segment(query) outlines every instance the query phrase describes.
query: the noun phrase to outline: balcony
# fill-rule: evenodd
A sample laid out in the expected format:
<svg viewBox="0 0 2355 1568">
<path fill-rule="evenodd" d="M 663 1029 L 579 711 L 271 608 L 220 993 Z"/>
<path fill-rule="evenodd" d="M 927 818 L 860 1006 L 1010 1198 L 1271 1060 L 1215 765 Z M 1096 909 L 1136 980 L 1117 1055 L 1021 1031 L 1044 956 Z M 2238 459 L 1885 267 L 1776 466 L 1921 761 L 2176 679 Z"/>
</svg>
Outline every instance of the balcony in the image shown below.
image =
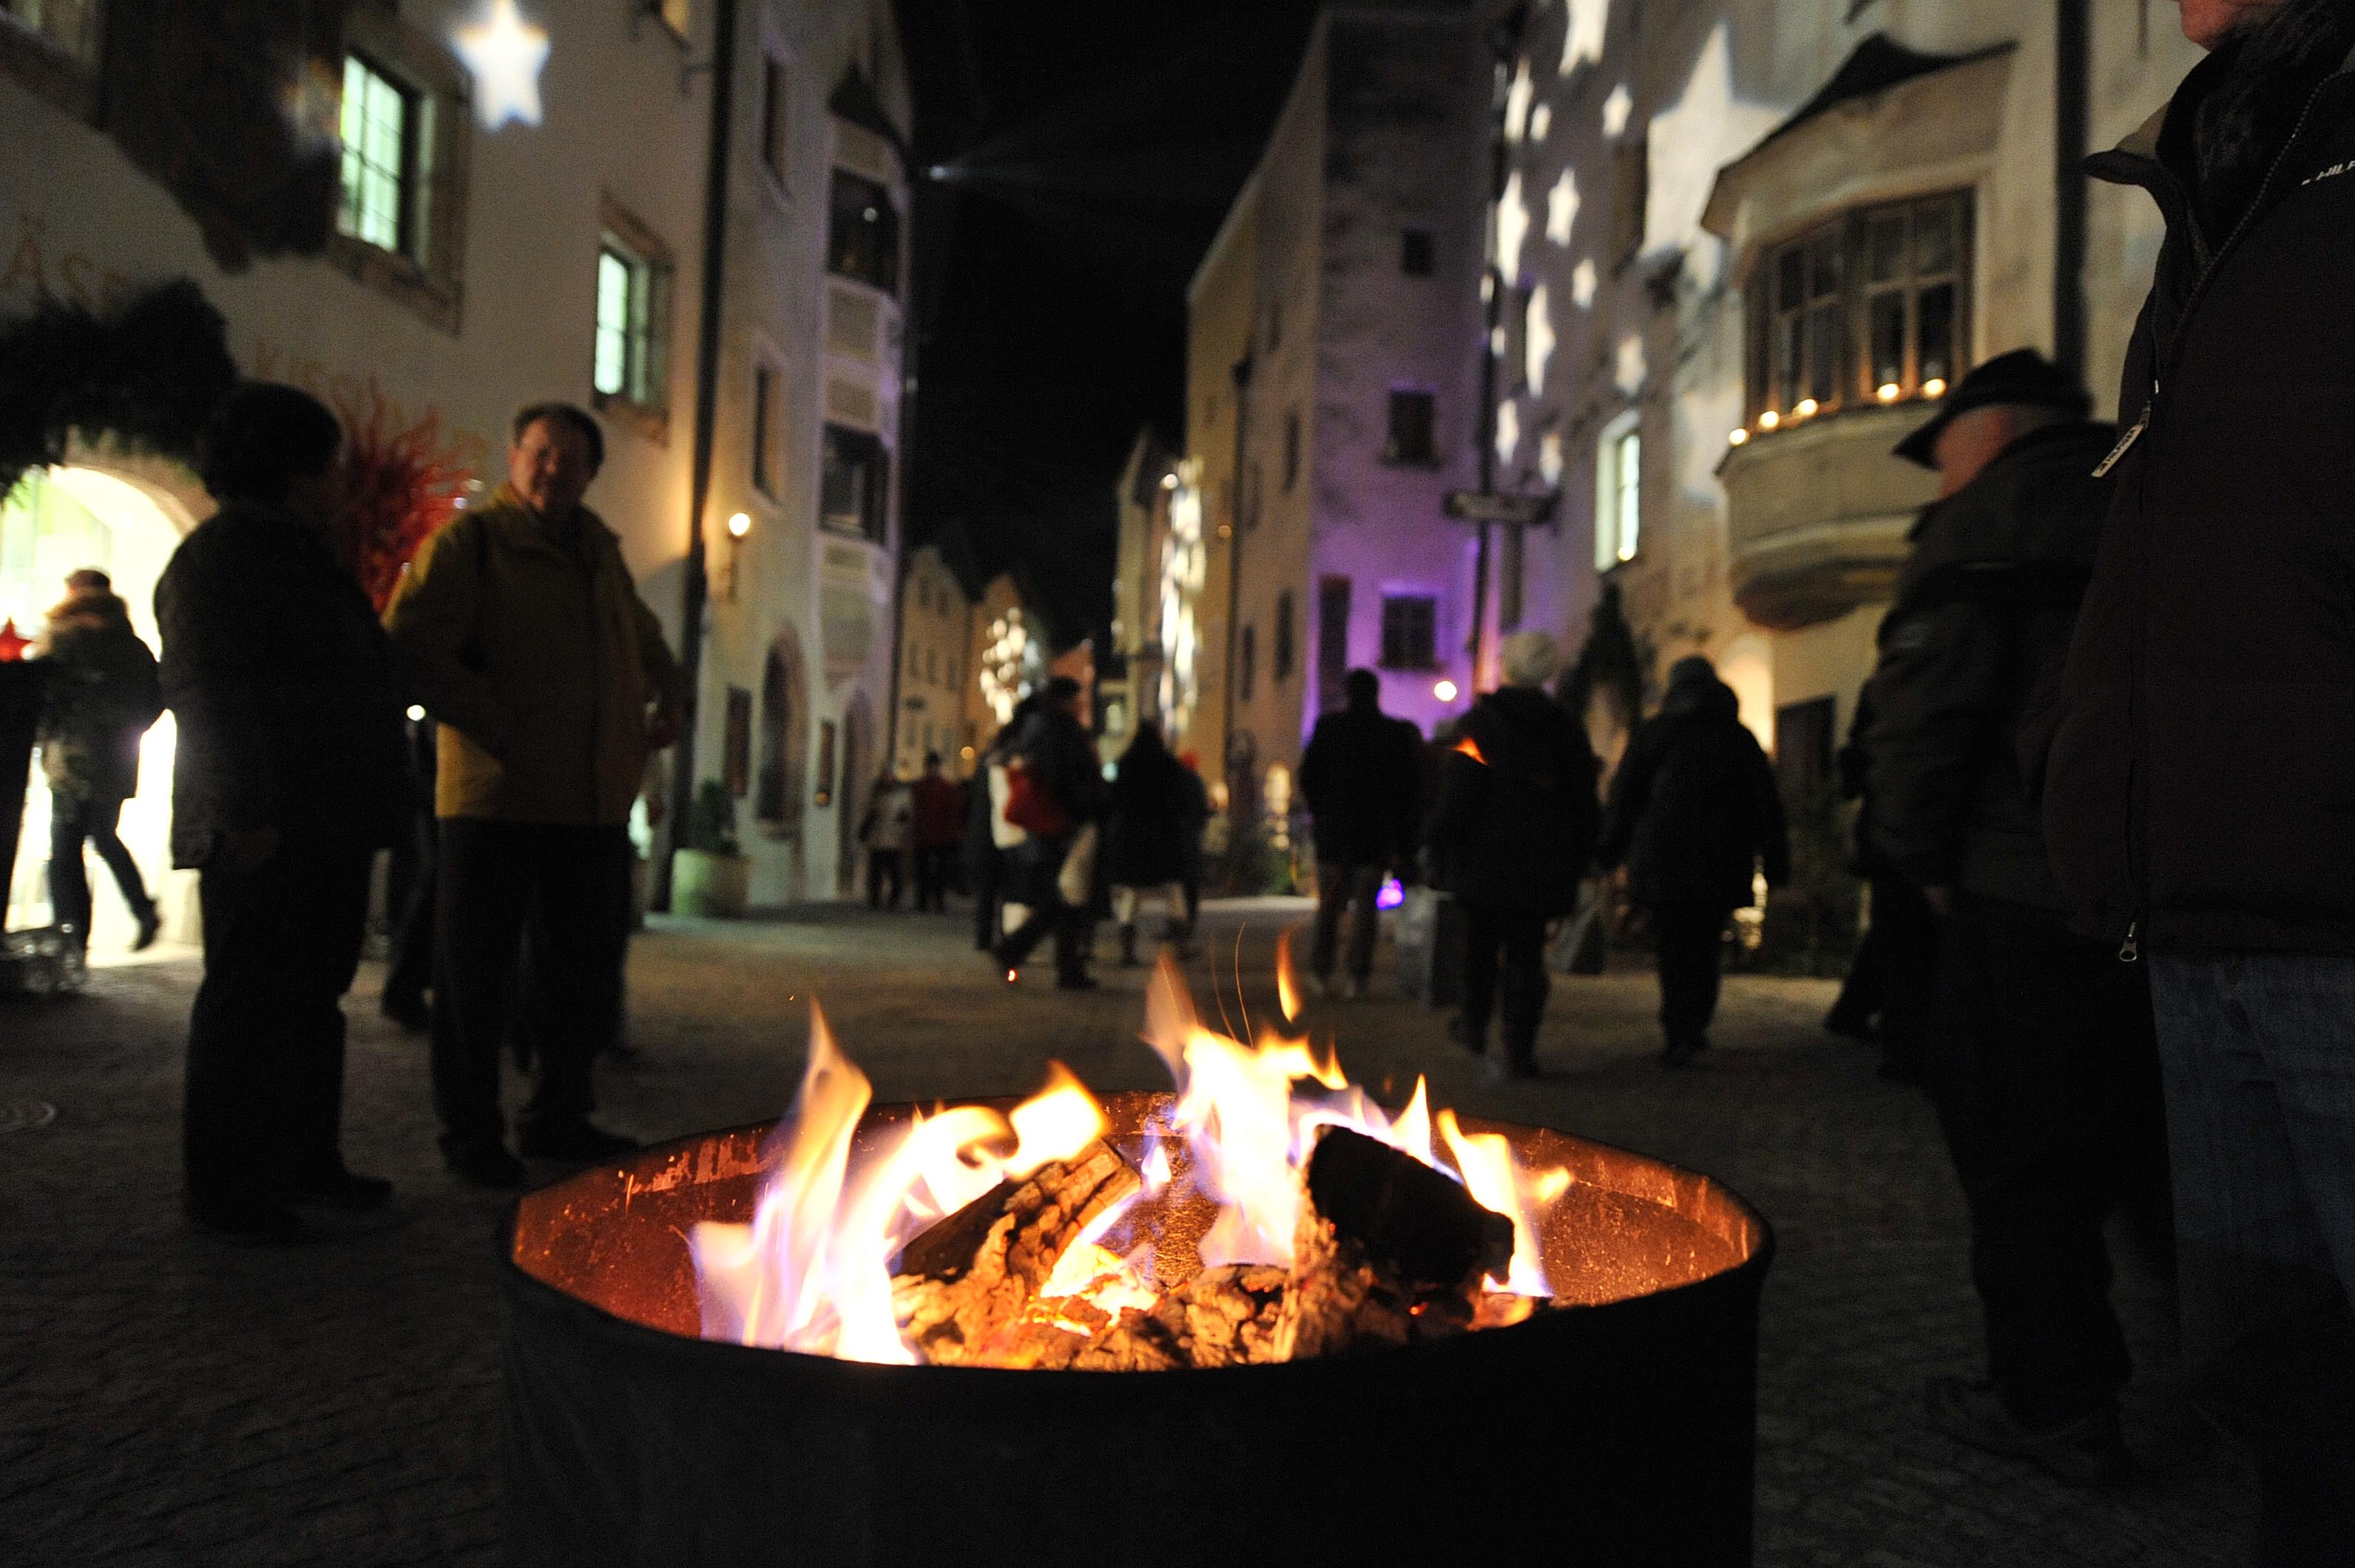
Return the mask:
<svg viewBox="0 0 2355 1568">
<path fill-rule="evenodd" d="M 1892 408 L 1869 407 L 1824 416 L 1760 437 L 1731 452 L 1718 472 L 1727 496 L 1732 587 L 1736 603 L 1750 619 L 1767 629 L 1788 632 L 1838 618 L 1859 607 L 1888 601 L 1907 550 L 1906 538 L 1921 507 L 1935 496 L 1935 476 L 1890 454 L 1898 442 L 1929 417 L 1929 409 L 1918 402 Z"/>
</svg>

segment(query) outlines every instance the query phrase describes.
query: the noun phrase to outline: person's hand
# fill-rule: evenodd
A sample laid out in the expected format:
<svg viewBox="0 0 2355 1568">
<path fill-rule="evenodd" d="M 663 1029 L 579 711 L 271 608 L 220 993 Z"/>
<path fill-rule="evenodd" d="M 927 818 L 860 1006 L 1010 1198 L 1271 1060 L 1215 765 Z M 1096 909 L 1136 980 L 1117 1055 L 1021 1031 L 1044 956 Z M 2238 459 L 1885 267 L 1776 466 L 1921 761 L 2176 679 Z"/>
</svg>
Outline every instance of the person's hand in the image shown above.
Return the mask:
<svg viewBox="0 0 2355 1568">
<path fill-rule="evenodd" d="M 235 873 L 251 872 L 266 864 L 277 855 L 282 846 L 282 836 L 275 827 L 263 827 L 257 828 L 232 830 L 223 834 L 214 854 L 213 862 L 218 869 Z"/>
<path fill-rule="evenodd" d="M 1946 886 L 1934 886 L 1923 889 L 1924 900 L 1934 914 L 1941 918 L 1950 918 L 1955 910 L 1955 890 Z"/>
<path fill-rule="evenodd" d="M 646 734 L 649 750 L 660 751 L 668 748 L 677 741 L 683 730 L 683 718 L 678 703 L 666 699 L 656 704 L 647 721 Z"/>
</svg>

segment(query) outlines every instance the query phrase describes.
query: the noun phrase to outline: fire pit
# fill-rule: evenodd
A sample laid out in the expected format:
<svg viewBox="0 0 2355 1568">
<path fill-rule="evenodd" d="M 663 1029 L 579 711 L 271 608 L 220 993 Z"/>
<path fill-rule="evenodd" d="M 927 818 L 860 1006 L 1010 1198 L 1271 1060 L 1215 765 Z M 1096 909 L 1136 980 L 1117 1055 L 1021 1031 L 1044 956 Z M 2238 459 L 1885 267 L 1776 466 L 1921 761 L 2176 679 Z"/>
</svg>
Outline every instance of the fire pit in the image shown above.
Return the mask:
<svg viewBox="0 0 2355 1568">
<path fill-rule="evenodd" d="M 1546 1129 L 1425 1115 L 1422 1091 L 1393 1118 L 1293 1042 L 1244 1047 L 1195 1025 L 1165 971 L 1146 1033 L 1179 1073 L 1178 1093 L 1117 1093 L 1099 1105 L 1066 1076 L 1022 1105 L 867 1107 L 862 1079 L 817 1028 L 801 1098 L 785 1122 L 684 1138 L 530 1194 L 516 1210 L 504 1269 L 508 1552 L 517 1563 L 1028 1563 L 1470 1561 L 1521 1552 L 1545 1563 L 1734 1564 L 1750 1561 L 1756 1315 L 1772 1233 L 1744 1201 L 1707 1178 Z M 1260 1087 L 1316 1080 L 1279 1108 L 1291 1137 L 1252 1155 L 1248 1073 Z M 1271 1210 L 1243 1194 L 1252 1158 L 1291 1171 Z M 963 1152 L 913 1179 L 922 1145 Z M 869 1238 L 856 1218 L 896 1215 Z"/>
</svg>

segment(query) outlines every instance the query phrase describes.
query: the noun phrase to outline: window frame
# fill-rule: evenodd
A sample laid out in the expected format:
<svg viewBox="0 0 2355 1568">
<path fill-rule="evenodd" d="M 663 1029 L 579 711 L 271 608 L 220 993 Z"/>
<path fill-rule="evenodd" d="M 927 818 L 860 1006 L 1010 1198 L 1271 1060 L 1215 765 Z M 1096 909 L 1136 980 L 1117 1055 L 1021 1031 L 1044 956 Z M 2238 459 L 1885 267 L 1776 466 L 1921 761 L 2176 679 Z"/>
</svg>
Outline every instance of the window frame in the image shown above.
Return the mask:
<svg viewBox="0 0 2355 1568">
<path fill-rule="evenodd" d="M 778 192 L 790 197 L 794 186 L 789 176 L 791 146 L 791 90 L 789 56 L 771 46 L 762 51 L 759 151 L 761 163 Z"/>
<path fill-rule="evenodd" d="M 833 537 L 857 539 L 888 549 L 890 522 L 890 451 L 876 433 L 828 419 L 821 432 L 821 473 L 818 501 L 818 524 L 822 532 Z M 864 452 L 867 459 L 857 465 L 872 479 L 860 498 L 861 508 L 856 527 L 836 521 L 838 517 L 850 517 L 829 510 L 835 500 L 834 483 L 838 450 Z"/>
<path fill-rule="evenodd" d="M 1438 595 L 1427 592 L 1384 592 L 1381 599 L 1381 635 L 1378 663 L 1380 669 L 1405 672 L 1428 672 L 1440 668 L 1438 629 Z"/>
<path fill-rule="evenodd" d="M 896 302 L 900 299 L 904 270 L 900 254 L 904 242 L 904 221 L 890 187 L 857 170 L 837 164 L 829 170 L 826 262 L 826 275 L 867 287 Z M 844 227 L 846 187 L 863 187 L 873 193 L 871 198 L 875 218 L 865 218 L 863 208 L 859 222 L 879 227 L 883 242 L 875 247 L 876 266 L 870 272 L 857 269 L 857 257 L 844 242 L 850 234 Z"/>
<path fill-rule="evenodd" d="M 1640 411 L 1629 410 L 1609 422 L 1597 436 L 1595 450 L 1596 487 L 1594 560 L 1597 572 L 1607 573 L 1636 560 L 1642 546 L 1644 443 Z M 1625 512 L 1629 501 L 1635 503 L 1632 527 Z"/>
<path fill-rule="evenodd" d="M 671 300 L 675 264 L 667 244 L 608 194 L 604 197 L 592 274 L 591 382 L 592 405 L 660 443 L 668 441 Z M 624 369 L 621 387 L 611 389 L 599 384 L 599 341 L 605 330 L 602 316 L 604 263 L 609 256 L 631 271 L 634 282 L 624 329 Z"/>
<path fill-rule="evenodd" d="M 1436 392 L 1428 387 L 1391 387 L 1388 389 L 1383 463 L 1401 466 L 1436 467 L 1441 463 L 1437 422 Z M 1421 451 L 1408 451 L 1401 439 L 1401 409 L 1419 405 L 1424 413 L 1420 425 L 1423 446 Z"/>
<path fill-rule="evenodd" d="M 368 246 L 416 265 L 421 262 L 428 240 L 426 216 L 421 209 L 430 176 L 430 123 L 432 112 L 431 97 L 362 48 L 346 50 L 343 116 L 352 113 L 351 91 L 357 72 L 362 89 L 379 84 L 400 108 L 394 167 L 382 169 L 369 150 L 340 136 L 335 231 L 352 242 Z M 364 191 L 356 215 L 353 199 L 355 185 L 349 174 L 356 162 L 363 176 L 389 180 L 392 187 L 392 232 L 389 242 L 368 232 L 373 209 Z"/>
<path fill-rule="evenodd" d="M 748 477 L 755 494 L 773 504 L 783 501 L 782 433 L 785 380 L 782 365 L 774 355 L 761 349 L 754 353 L 751 395 L 748 410 L 750 417 Z"/>
<path fill-rule="evenodd" d="M 1954 386 L 1973 361 L 1977 192 L 1968 185 L 1852 207 L 1758 249 L 1744 279 L 1744 426 L 1762 434 L 1761 419 L 1772 412 L 1775 429 L 1789 428 L 1805 399 L 1815 400 L 1806 419 L 1846 410 L 1900 404 L 1925 397 L 1924 387 L 1934 379 Z M 1946 316 L 1944 365 L 1925 343 L 1925 304 L 1944 292 Z M 1924 220 L 1935 215 L 1946 229 L 1944 265 L 1924 265 Z M 1897 344 L 1892 366 L 1876 340 L 1885 301 L 1897 304 Z M 1890 224 L 1901 225 L 1895 272 L 1881 274 L 1881 236 Z M 1837 351 L 1828 370 L 1818 362 L 1819 332 L 1838 333 Z M 1823 292 L 1817 257 L 1837 255 L 1835 285 Z M 1786 299 L 1796 270 L 1803 298 Z"/>
<path fill-rule="evenodd" d="M 1436 239 L 1433 231 L 1428 228 L 1408 227 L 1401 229 L 1400 272 L 1404 277 L 1431 278 L 1436 274 Z"/>
<path fill-rule="evenodd" d="M 355 61 L 403 96 L 411 112 L 406 118 L 401 231 L 389 249 L 344 229 L 343 150 L 337 149 L 333 204 L 325 226 L 327 259 L 346 275 L 399 303 L 438 329 L 453 335 L 460 330 L 472 138 L 472 82 L 441 40 L 407 24 L 386 7 L 351 6 L 346 17 L 341 60 Z M 342 106 L 338 103 L 334 127 L 340 136 Z"/>
<path fill-rule="evenodd" d="M 1296 662 L 1295 603 L 1292 591 L 1288 588 L 1279 592 L 1275 601 L 1271 656 L 1271 673 L 1273 680 L 1279 688 L 1290 679 Z"/>
</svg>

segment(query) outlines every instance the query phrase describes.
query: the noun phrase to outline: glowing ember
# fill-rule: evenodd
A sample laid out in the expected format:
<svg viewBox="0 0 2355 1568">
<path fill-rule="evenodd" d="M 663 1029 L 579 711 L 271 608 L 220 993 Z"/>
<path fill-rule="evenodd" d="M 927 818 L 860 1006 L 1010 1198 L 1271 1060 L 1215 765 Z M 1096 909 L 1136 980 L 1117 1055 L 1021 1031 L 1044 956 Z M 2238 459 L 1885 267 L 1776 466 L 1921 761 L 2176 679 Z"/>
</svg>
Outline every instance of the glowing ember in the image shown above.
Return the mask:
<svg viewBox="0 0 2355 1568">
<path fill-rule="evenodd" d="M 698 1223 L 688 1239 L 701 1286 L 705 1337 L 862 1360 L 911 1364 L 943 1354 L 995 1364 L 1036 1364 L 1015 1341 L 1026 1323 L 1069 1345 L 1128 1338 L 1147 1315 L 1199 1312 L 1211 1291 L 1284 1328 L 1266 1341 L 1286 1355 L 1298 1304 L 1279 1308 L 1284 1271 L 1317 1266 L 1332 1251 L 1328 1216 L 1310 1205 L 1305 1171 L 1327 1129 L 1343 1127 L 1443 1173 L 1515 1231 L 1509 1266 L 1481 1298 L 1455 1309 L 1476 1328 L 1518 1321 L 1551 1295 L 1540 1243 L 1547 1211 L 1572 1185 L 1566 1169 L 1526 1170 L 1501 1136 L 1465 1132 L 1451 1110 L 1432 1111 L 1423 1081 L 1394 1117 L 1301 1040 L 1266 1031 L 1252 1045 L 1205 1027 L 1166 958 L 1148 989 L 1145 1039 L 1170 1068 L 1178 1095 L 1128 1155 L 1107 1148 L 1104 1111 L 1068 1069 L 1051 1063 L 1046 1087 L 1006 1115 L 986 1106 L 954 1106 L 856 1140 L 871 1090 L 814 1008 L 808 1061 L 793 1110 L 778 1125 L 763 1160 L 768 1173 L 751 1224 Z M 1157 1278 L 1153 1219 L 1165 1194 L 1215 1203 L 1215 1217 L 1194 1243 L 1199 1279 Z M 896 1310 L 894 1273 L 914 1237 L 938 1253 L 942 1238 L 966 1232 L 971 1264 L 902 1278 Z M 1287 1027 L 1301 1011 L 1287 942 L 1279 945 L 1278 990 Z M 957 1337 L 977 1301 L 992 1314 L 972 1339 Z M 1493 1251 L 1465 1277 L 1504 1265 L 1501 1227 Z M 925 1351 L 908 1326 L 922 1295 Z M 1069 1184 L 1084 1177 L 1092 1200 Z"/>
</svg>

